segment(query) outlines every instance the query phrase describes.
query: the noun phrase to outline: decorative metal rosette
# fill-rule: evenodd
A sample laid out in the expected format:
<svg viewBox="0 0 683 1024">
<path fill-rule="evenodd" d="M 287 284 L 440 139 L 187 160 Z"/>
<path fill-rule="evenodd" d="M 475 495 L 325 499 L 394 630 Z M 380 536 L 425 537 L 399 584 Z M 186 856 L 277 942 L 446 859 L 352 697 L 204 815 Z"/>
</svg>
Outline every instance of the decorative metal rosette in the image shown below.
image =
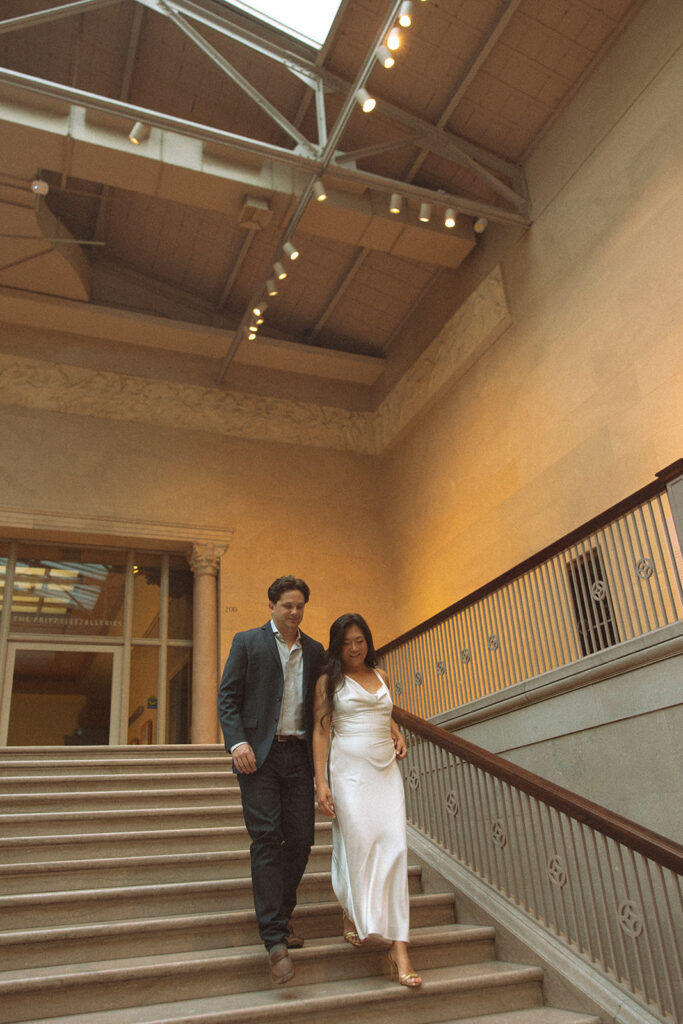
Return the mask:
<svg viewBox="0 0 683 1024">
<path fill-rule="evenodd" d="M 655 570 L 652 562 L 649 558 L 643 557 L 638 562 L 636 567 L 639 576 L 643 579 L 647 579 L 651 578 Z"/>
<path fill-rule="evenodd" d="M 494 845 L 501 849 L 507 844 L 507 833 L 505 828 L 503 819 L 498 818 L 493 821 L 491 827 L 491 834 Z"/>
<path fill-rule="evenodd" d="M 455 791 L 449 791 L 446 797 L 446 807 L 449 813 L 454 817 L 459 813 L 459 804 Z"/>
<path fill-rule="evenodd" d="M 641 911 L 637 904 L 630 900 L 626 900 L 619 904 L 618 911 L 619 922 L 622 929 L 626 934 L 633 938 L 637 938 L 642 934 L 644 926 Z"/>
<path fill-rule="evenodd" d="M 554 854 L 548 859 L 547 868 L 548 875 L 552 883 L 561 888 L 565 886 L 568 879 L 566 870 L 562 859 L 558 854 Z"/>
</svg>

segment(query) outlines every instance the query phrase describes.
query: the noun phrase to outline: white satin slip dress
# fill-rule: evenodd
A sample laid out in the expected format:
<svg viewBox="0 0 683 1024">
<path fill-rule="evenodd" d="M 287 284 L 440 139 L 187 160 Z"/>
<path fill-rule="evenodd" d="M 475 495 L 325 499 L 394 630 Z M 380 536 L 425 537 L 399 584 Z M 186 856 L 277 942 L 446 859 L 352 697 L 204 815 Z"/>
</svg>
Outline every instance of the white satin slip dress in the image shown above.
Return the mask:
<svg viewBox="0 0 683 1024">
<path fill-rule="evenodd" d="M 396 760 L 390 729 L 390 721 L 393 704 L 386 684 L 376 672 L 381 685 L 373 695 L 347 675 L 335 695 L 328 772 L 336 815 L 333 825 L 332 885 L 338 901 L 353 922 L 361 940 L 373 934 L 392 941 L 409 941 L 409 907 L 405 800 L 402 776 Z"/>
</svg>

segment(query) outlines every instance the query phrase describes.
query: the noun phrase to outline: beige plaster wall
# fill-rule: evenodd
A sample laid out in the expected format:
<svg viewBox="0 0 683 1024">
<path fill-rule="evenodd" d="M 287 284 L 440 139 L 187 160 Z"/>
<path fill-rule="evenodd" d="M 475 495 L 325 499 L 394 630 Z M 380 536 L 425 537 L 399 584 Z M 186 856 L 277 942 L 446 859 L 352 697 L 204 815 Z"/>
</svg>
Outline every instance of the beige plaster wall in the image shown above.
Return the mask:
<svg viewBox="0 0 683 1024">
<path fill-rule="evenodd" d="M 395 636 L 476 588 L 651 480 L 656 472 L 683 454 L 683 289 L 680 282 L 683 217 L 680 171 L 683 161 L 681 102 L 683 7 L 669 0 L 657 0 L 647 5 L 547 136 L 527 168 L 538 220 L 503 260 L 503 274 L 514 323 L 432 410 L 416 421 L 385 458 L 383 467 L 387 523 L 392 540 L 397 610 Z M 487 260 L 485 244 L 473 260 Z"/>
<path fill-rule="evenodd" d="M 305 578 L 313 591 L 303 628 L 325 642 L 330 622 L 344 611 L 360 610 L 380 634 L 388 636 L 392 620 L 381 590 L 389 574 L 382 523 L 383 508 L 377 496 L 375 458 L 356 454 L 238 440 L 204 433 L 6 406 L 0 408 L 0 458 L 0 505 L 40 511 L 76 512 L 84 516 L 110 516 L 182 525 L 217 532 L 235 529 L 229 549 L 223 557 L 220 584 L 221 659 L 227 655 L 233 631 L 261 624 L 268 616 L 266 589 L 276 576 L 292 572 Z"/>
</svg>

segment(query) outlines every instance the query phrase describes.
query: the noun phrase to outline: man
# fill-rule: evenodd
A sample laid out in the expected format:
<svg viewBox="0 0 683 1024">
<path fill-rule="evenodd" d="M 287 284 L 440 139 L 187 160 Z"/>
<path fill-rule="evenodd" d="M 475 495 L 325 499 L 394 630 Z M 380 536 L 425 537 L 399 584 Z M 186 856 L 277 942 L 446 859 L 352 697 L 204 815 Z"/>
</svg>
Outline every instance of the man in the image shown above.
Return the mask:
<svg viewBox="0 0 683 1024">
<path fill-rule="evenodd" d="M 311 592 L 305 581 L 290 575 L 277 578 L 267 590 L 271 620 L 263 626 L 235 634 L 219 687 L 218 710 L 225 741 L 239 779 L 245 823 L 251 839 L 251 866 L 254 902 L 260 935 L 268 952 L 271 980 L 278 984 L 289 982 L 295 973 L 288 949 L 302 946 L 304 942 L 291 931 L 290 918 L 296 902 L 296 892 L 314 840 L 314 799 L 311 743 L 313 693 L 324 655 L 323 646 L 301 632 L 299 628 Z"/>
</svg>

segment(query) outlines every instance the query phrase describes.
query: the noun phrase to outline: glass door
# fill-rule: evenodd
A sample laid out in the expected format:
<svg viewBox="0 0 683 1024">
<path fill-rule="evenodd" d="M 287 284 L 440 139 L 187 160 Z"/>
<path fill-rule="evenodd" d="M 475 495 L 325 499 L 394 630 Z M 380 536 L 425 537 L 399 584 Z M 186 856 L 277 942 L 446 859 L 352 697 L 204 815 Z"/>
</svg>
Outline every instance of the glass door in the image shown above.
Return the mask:
<svg viewBox="0 0 683 1024">
<path fill-rule="evenodd" d="M 65 746 L 118 744 L 120 740 L 121 670 L 123 649 L 115 646 L 11 641 L 8 645 L 3 705 L 0 711 L 0 744 L 11 746 Z"/>
</svg>

